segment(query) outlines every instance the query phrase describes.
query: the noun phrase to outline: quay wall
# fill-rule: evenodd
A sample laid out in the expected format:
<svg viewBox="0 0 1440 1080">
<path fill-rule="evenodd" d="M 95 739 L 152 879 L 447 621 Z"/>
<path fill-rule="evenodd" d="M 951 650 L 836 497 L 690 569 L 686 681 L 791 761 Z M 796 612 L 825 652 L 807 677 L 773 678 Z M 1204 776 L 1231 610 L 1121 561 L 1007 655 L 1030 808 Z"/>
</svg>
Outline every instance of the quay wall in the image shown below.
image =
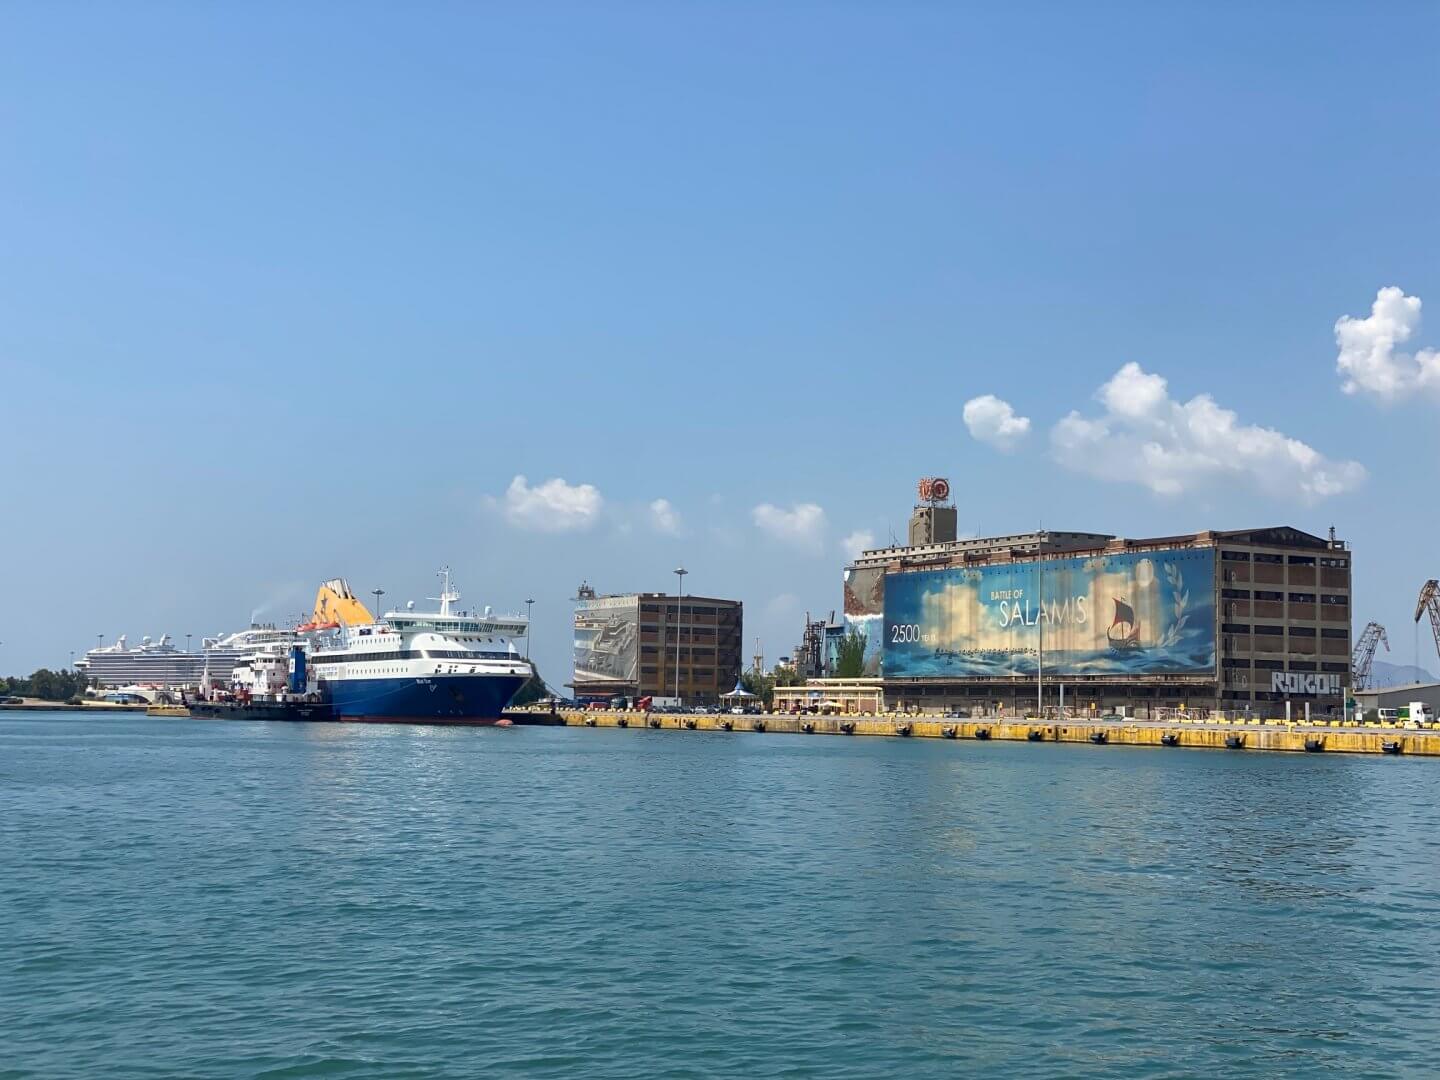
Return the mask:
<svg viewBox="0 0 1440 1080">
<path fill-rule="evenodd" d="M 1394 754 L 1440 757 L 1440 731 L 1373 726 L 1363 728 L 1304 721 L 1283 725 L 1253 721 L 1141 722 L 1086 720 L 1007 720 L 852 716 L 668 714 L 594 710 L 511 714 L 516 723 L 546 723 L 585 727 L 708 732 L 890 737 L 1097 744 L 1169 748 Z"/>
</svg>

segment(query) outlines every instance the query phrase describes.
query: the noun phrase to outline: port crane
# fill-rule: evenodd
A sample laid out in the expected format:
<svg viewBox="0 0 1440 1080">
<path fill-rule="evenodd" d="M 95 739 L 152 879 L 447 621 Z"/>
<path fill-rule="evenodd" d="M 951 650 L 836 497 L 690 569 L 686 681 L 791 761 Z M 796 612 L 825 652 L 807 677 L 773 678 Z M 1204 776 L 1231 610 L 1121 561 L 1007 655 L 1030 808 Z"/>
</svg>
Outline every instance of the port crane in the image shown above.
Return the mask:
<svg viewBox="0 0 1440 1080">
<path fill-rule="evenodd" d="M 1432 578 L 1423 585 L 1418 598 L 1414 616 L 1414 621 L 1418 624 L 1423 614 L 1428 612 L 1438 654 L 1440 654 L 1440 582 Z"/>
<path fill-rule="evenodd" d="M 1367 624 L 1352 654 L 1352 690 L 1368 689 L 1370 685 L 1373 661 L 1379 645 L 1383 644 L 1388 653 L 1390 648 L 1385 627 L 1377 622 L 1372 621 Z"/>
</svg>

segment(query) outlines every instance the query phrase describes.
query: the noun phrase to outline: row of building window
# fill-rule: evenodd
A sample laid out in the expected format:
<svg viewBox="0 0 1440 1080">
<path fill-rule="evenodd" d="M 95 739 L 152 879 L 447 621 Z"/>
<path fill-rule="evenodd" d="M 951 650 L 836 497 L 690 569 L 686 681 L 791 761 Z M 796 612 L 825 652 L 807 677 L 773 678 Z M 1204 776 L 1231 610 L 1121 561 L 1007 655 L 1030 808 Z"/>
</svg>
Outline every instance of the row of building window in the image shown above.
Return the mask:
<svg viewBox="0 0 1440 1080">
<path fill-rule="evenodd" d="M 1225 588 L 1220 591 L 1223 599 L 1267 601 L 1279 602 L 1287 598 L 1293 603 L 1316 603 L 1317 594 L 1298 592 L 1286 593 L 1278 591 Z M 1338 594 L 1319 594 L 1318 599 L 1320 603 L 1335 606 L 1348 606 L 1349 597 Z"/>
<path fill-rule="evenodd" d="M 1290 660 L 1288 670 L 1306 672 L 1344 672 L 1349 670 L 1349 664 L 1338 662 L 1322 662 L 1318 666 L 1312 661 Z M 1277 660 L 1255 659 L 1253 663 L 1254 670 L 1269 671 L 1287 671 L 1286 662 Z M 1221 666 L 1227 669 L 1248 669 L 1253 665 L 1251 660 L 1244 658 L 1224 658 Z"/>
<path fill-rule="evenodd" d="M 1235 551 L 1222 551 L 1221 555 L 1222 561 L 1237 562 L 1250 562 L 1276 564 L 1287 562 L 1291 565 L 1308 566 L 1316 566 L 1317 558 L 1313 556 L 1297 555 L 1284 556 L 1277 554 L 1258 552 L 1254 553 Z M 1329 568 L 1348 568 L 1348 560 L 1337 558 L 1319 558 L 1319 565 Z"/>
<path fill-rule="evenodd" d="M 1242 635 L 1251 633 L 1262 636 L 1282 636 L 1287 628 L 1278 625 L 1230 623 L 1221 623 L 1221 633 Z M 1320 628 L 1319 636 L 1329 639 L 1341 639 L 1348 640 L 1350 634 L 1343 628 Z M 1305 626 L 1291 626 L 1288 631 L 1292 637 L 1316 637 L 1316 628 Z"/>
</svg>

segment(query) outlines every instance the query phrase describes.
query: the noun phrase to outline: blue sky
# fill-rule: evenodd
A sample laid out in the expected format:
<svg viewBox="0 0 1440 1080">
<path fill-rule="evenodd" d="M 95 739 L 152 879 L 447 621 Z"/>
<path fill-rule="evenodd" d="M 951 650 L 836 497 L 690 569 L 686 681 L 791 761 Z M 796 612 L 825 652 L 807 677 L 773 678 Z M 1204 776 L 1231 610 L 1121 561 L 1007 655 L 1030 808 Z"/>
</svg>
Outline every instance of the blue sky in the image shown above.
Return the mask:
<svg viewBox="0 0 1440 1080">
<path fill-rule="evenodd" d="M 306 607 L 318 579 L 337 574 L 400 599 L 433 595 L 434 567 L 451 563 L 467 600 L 512 609 L 535 597 L 536 655 L 552 682 L 568 677 L 569 603 L 582 577 L 603 591 L 666 588 L 681 561 L 691 590 L 745 600 L 748 646 L 788 652 L 804 612 L 838 608 L 846 541 L 902 533 L 919 475 L 951 476 L 964 529 L 989 533 L 1045 525 L 1137 535 L 1288 523 L 1320 533 L 1332 523 L 1355 547 L 1356 619 L 1387 622 L 1398 662 L 1414 657 L 1413 599 L 1422 580 L 1440 572 L 1434 539 L 1440 331 L 1440 83 L 1433 77 L 1440 13 L 1433 5 L 452 4 L 14 4 L 0 12 L 0 356 L 6 508 L 0 536 L 0 671 L 25 672 L 118 633 L 209 633 Z"/>
</svg>

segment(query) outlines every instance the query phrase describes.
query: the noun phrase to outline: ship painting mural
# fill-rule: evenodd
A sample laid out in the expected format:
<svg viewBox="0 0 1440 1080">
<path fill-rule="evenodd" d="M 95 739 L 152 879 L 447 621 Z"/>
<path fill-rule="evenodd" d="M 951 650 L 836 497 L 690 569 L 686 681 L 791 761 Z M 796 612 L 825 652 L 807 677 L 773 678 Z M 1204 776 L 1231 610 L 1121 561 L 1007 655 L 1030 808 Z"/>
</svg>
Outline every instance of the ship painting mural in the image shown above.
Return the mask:
<svg viewBox="0 0 1440 1080">
<path fill-rule="evenodd" d="M 1214 675 L 1216 667 L 1214 549 L 1165 549 L 1161 550 L 886 575 L 884 588 L 883 669 L 886 678 L 968 678 L 1034 676 L 1043 653 L 1044 672 L 1058 676 Z"/>
</svg>

